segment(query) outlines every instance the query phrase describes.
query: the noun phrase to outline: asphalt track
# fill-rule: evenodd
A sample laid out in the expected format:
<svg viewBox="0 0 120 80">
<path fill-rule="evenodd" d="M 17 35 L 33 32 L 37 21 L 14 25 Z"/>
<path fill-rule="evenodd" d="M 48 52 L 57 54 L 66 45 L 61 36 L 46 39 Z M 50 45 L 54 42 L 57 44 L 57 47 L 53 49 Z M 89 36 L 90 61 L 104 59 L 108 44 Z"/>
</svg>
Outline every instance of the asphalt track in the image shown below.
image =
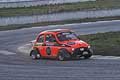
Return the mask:
<svg viewBox="0 0 120 80">
<path fill-rule="evenodd" d="M 84 34 L 88 34 L 101 32 L 116 31 L 120 31 L 120 21 L 105 21 L 103 22 L 96 22 L 77 24 L 72 24 L 61 26 L 47 26 L 32 28 L 23 29 L 7 31 L 0 31 L 0 80 L 67 80 L 65 79 L 74 80 L 120 80 L 120 57 L 112 57 L 93 56 L 91 59 L 87 60 L 75 60 L 63 61 L 59 61 L 48 59 L 37 60 L 35 61 L 31 59 L 28 55 L 29 54 L 21 53 L 18 49 L 19 47 L 29 43 L 30 41 L 35 39 L 36 35 L 40 32 L 44 30 L 49 29 L 65 28 L 74 30 L 76 33 L 84 35 Z"/>
</svg>

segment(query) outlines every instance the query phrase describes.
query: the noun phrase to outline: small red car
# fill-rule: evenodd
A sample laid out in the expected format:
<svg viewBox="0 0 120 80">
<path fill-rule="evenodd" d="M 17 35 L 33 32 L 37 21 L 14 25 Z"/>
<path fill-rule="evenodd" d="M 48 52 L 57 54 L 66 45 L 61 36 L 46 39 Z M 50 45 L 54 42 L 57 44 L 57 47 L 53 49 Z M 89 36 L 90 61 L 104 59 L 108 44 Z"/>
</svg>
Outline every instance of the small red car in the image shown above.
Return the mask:
<svg viewBox="0 0 120 80">
<path fill-rule="evenodd" d="M 40 33 L 37 37 L 34 43 L 33 44 L 32 51 L 31 49 L 30 56 L 33 58 L 31 59 L 47 58 L 55 58 L 59 60 L 64 60 L 72 58 L 85 57 L 83 58 L 87 59 L 91 57 L 93 52 L 91 48 L 90 49 L 90 45 L 83 41 L 79 39 L 73 31 L 66 29 L 57 29 L 53 30 L 47 30 Z"/>
</svg>

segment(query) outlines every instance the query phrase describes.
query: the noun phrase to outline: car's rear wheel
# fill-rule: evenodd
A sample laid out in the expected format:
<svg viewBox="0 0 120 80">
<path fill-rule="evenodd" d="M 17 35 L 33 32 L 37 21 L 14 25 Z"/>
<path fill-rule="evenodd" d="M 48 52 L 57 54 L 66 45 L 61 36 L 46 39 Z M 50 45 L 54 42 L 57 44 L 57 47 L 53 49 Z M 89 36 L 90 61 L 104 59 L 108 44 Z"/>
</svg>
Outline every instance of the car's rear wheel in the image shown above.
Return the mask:
<svg viewBox="0 0 120 80">
<path fill-rule="evenodd" d="M 31 57 L 33 60 L 38 59 L 42 58 L 41 57 L 41 56 L 37 50 L 33 50 L 31 53 Z"/>
</svg>

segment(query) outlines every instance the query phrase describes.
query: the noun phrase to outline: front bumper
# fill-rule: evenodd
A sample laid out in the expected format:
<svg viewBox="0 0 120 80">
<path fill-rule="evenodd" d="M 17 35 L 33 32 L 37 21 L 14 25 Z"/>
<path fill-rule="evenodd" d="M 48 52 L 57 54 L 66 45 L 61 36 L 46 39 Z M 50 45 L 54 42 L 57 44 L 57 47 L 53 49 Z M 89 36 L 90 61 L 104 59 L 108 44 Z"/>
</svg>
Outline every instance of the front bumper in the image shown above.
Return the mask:
<svg viewBox="0 0 120 80">
<path fill-rule="evenodd" d="M 81 47 L 83 48 L 78 48 L 73 51 L 72 54 L 73 57 L 80 56 L 81 57 L 85 55 L 92 55 L 93 54 L 93 50 L 91 48 Z"/>
</svg>

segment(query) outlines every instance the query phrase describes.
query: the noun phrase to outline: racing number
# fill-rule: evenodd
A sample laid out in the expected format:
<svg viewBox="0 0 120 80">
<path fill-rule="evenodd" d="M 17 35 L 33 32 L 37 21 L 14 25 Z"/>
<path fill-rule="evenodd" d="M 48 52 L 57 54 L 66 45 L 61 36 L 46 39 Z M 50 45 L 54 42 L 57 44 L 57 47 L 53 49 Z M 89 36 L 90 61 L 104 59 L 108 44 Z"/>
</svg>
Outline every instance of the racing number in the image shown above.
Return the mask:
<svg viewBox="0 0 120 80">
<path fill-rule="evenodd" d="M 51 48 L 53 48 L 52 45 L 53 47 L 56 41 L 55 36 L 52 34 L 47 34 L 46 37 L 46 47 L 47 45 L 46 51 L 47 55 L 51 55 L 51 51 L 52 53 Z"/>
<path fill-rule="evenodd" d="M 51 51 L 50 47 L 47 47 L 46 50 L 47 55 L 51 55 Z"/>
</svg>

